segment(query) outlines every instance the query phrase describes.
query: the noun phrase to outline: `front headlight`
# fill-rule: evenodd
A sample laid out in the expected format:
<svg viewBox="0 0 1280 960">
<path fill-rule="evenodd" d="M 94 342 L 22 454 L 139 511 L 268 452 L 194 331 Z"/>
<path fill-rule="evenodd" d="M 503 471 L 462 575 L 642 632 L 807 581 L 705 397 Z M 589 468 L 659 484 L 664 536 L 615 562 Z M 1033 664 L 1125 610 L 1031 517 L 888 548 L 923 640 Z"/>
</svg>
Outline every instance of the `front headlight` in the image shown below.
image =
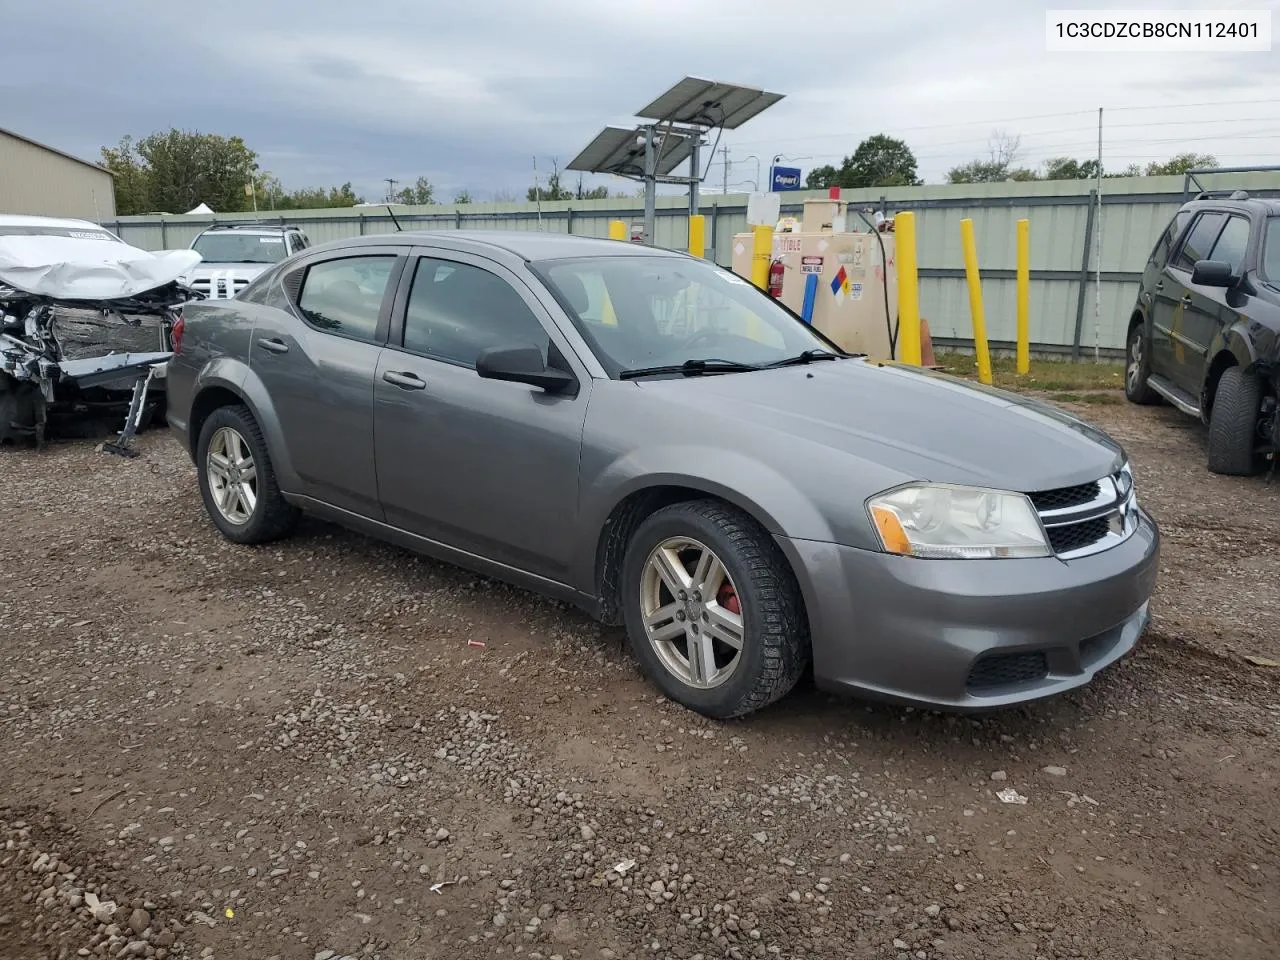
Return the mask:
<svg viewBox="0 0 1280 960">
<path fill-rule="evenodd" d="M 983 559 L 1047 557 L 1052 555 L 1037 514 L 1026 495 L 1004 491 L 954 485 L 921 483 L 898 488 L 872 498 L 868 503 L 869 513 L 882 545 L 888 553 L 934 559 L 957 558 Z"/>
</svg>

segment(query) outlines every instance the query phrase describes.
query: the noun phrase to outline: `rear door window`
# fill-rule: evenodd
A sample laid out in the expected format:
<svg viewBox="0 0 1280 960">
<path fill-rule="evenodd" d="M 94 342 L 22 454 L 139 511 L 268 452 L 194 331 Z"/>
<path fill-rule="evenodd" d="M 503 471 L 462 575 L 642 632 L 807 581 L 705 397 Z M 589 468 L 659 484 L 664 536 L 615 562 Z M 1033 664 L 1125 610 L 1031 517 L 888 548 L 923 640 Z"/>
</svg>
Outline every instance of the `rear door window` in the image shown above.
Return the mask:
<svg viewBox="0 0 1280 960">
<path fill-rule="evenodd" d="M 1210 251 L 1227 217 L 1225 213 L 1211 212 L 1201 214 L 1183 243 L 1177 259 L 1176 267 L 1189 273 L 1193 270 L 1197 261 L 1207 259 Z"/>
<path fill-rule="evenodd" d="M 387 284 L 396 259 L 392 254 L 343 258 L 317 263 L 308 268 L 301 289 L 298 306 L 307 322 L 318 329 L 374 343 Z"/>
<path fill-rule="evenodd" d="M 1268 219 L 1262 252 L 1261 263 L 1261 273 L 1272 285 L 1280 285 L 1280 217 L 1272 217 Z"/>
<path fill-rule="evenodd" d="M 1224 227 L 1208 257 L 1210 260 L 1228 263 L 1232 267 L 1232 276 L 1239 276 L 1242 270 L 1249 243 L 1250 225 L 1247 218 L 1240 216 L 1231 216 Z"/>
</svg>

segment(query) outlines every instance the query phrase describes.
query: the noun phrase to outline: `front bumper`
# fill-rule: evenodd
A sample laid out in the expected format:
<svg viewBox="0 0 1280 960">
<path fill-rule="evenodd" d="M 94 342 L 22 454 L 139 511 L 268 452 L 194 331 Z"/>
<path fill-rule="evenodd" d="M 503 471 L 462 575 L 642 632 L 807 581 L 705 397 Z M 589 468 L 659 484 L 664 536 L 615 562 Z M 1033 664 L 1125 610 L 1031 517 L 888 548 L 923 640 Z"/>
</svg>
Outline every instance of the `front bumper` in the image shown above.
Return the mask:
<svg viewBox="0 0 1280 960">
<path fill-rule="evenodd" d="M 959 711 L 986 710 L 1055 695 L 1088 683 L 1097 672 L 1130 653 L 1149 621 L 1149 600 L 1155 585 L 1160 543 L 1157 524 L 1142 510 L 1133 535 L 1109 550 L 1066 562 L 1055 558 L 1015 560 L 920 560 L 812 541 L 778 538 L 799 578 L 809 616 L 816 682 L 821 687 L 894 702 Z"/>
</svg>

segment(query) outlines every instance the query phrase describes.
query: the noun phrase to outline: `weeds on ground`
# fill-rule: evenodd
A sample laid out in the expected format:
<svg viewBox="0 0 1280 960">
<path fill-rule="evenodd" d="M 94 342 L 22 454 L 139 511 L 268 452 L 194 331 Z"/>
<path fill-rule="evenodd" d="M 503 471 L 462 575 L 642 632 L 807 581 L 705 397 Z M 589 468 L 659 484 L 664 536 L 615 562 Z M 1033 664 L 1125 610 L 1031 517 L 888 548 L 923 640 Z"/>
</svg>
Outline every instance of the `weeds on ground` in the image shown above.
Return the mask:
<svg viewBox="0 0 1280 960">
<path fill-rule="evenodd" d="M 1012 357 L 992 357 L 993 386 L 1017 390 L 1055 392 L 1071 394 L 1081 391 L 1119 391 L 1123 389 L 1124 365 L 1119 362 L 1105 361 L 1096 363 L 1091 359 L 1083 359 L 1079 362 L 1033 359 L 1027 374 L 1019 376 L 1016 371 L 1016 360 Z M 970 355 L 955 353 L 940 353 L 935 356 L 936 364 L 950 374 L 977 380 L 976 358 Z M 1056 398 L 1068 402 L 1101 403 L 1118 402 L 1118 398 L 1107 394 L 1110 399 L 1094 399 L 1087 395 Z"/>
</svg>

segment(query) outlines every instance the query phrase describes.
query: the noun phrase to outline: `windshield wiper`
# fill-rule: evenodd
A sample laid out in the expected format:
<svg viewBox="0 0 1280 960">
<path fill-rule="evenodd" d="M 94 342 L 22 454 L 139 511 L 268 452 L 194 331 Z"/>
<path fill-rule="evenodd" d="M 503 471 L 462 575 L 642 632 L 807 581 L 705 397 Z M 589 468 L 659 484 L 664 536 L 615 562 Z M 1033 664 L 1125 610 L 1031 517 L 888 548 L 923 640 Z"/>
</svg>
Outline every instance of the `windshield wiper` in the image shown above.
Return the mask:
<svg viewBox="0 0 1280 960">
<path fill-rule="evenodd" d="M 620 379 L 630 379 L 649 375 L 680 374 L 687 376 L 693 376 L 710 373 L 752 371 L 762 369 L 760 366 L 741 362 L 714 358 L 691 359 L 677 365 L 665 365 L 623 370 L 618 375 Z"/>
<path fill-rule="evenodd" d="M 835 360 L 841 358 L 837 355 L 821 349 L 808 349 L 795 356 L 765 364 L 763 368 L 774 368 L 795 365 L 807 364 L 819 360 Z"/>
</svg>

